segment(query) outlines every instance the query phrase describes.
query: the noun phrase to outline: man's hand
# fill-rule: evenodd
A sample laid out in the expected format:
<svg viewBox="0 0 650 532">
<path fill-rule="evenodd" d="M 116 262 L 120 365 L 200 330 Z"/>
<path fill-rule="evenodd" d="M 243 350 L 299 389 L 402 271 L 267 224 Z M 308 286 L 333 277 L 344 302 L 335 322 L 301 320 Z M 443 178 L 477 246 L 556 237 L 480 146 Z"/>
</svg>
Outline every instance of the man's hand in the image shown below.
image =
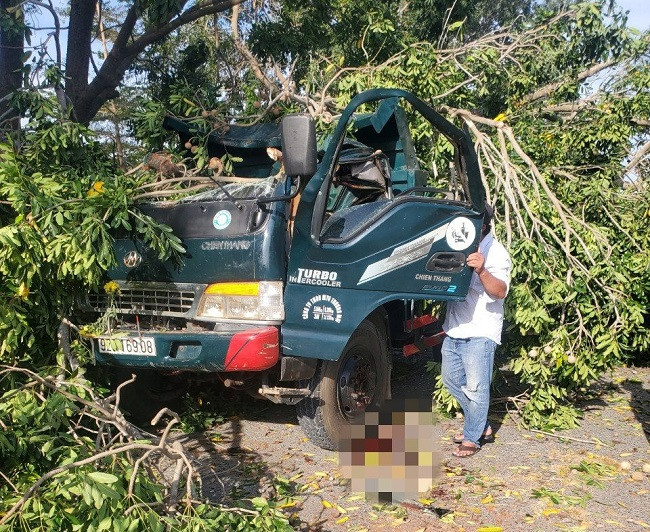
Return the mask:
<svg viewBox="0 0 650 532">
<path fill-rule="evenodd" d="M 488 295 L 497 299 L 503 299 L 507 293 L 507 287 L 505 282 L 495 277 L 484 267 L 485 261 L 485 256 L 478 251 L 471 254 L 467 257 L 466 264 L 473 268 Z"/>
<path fill-rule="evenodd" d="M 466 262 L 468 266 L 473 267 L 478 276 L 484 268 L 485 258 L 483 254 L 477 251 L 473 253 L 468 256 Z"/>
</svg>

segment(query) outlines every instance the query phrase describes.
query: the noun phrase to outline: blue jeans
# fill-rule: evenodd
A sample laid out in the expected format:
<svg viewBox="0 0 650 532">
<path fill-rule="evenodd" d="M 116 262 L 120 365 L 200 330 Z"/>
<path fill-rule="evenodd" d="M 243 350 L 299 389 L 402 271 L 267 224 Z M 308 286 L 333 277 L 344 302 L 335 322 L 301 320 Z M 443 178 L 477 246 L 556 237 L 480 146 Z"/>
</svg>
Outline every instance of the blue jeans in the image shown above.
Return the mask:
<svg viewBox="0 0 650 532">
<path fill-rule="evenodd" d="M 463 433 L 464 439 L 479 445 L 479 439 L 489 425 L 487 419 L 490 397 L 490 387 L 496 344 L 493 340 L 482 337 L 463 339 L 453 338 L 446 336 L 442 346 L 442 381 L 452 396 L 456 398 L 464 413 L 464 428 Z"/>
</svg>

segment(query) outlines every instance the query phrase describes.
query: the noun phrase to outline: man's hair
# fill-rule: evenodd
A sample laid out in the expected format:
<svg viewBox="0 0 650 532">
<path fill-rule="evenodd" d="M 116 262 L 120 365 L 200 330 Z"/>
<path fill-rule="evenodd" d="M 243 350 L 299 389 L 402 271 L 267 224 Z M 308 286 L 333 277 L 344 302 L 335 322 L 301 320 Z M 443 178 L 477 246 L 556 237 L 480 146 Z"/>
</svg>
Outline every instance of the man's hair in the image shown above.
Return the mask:
<svg viewBox="0 0 650 532">
<path fill-rule="evenodd" d="M 486 202 L 485 207 L 483 221 L 483 225 L 485 225 L 485 228 L 483 232 L 483 236 L 489 233 L 491 229 L 491 224 L 494 214 L 494 210 L 492 206 Z"/>
</svg>

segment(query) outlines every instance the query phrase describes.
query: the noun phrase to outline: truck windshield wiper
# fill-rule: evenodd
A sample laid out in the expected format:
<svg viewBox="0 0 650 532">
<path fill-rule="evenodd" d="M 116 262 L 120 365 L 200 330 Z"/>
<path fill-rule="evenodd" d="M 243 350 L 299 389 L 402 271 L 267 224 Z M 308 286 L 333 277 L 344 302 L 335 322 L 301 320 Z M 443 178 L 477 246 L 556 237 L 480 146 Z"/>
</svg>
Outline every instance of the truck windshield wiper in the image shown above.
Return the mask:
<svg viewBox="0 0 650 532">
<path fill-rule="evenodd" d="M 237 208 L 240 212 L 243 208 L 243 207 L 237 200 L 237 199 L 233 197 L 219 181 L 215 179 L 211 176 L 207 176 L 211 180 L 218 186 L 228 200 L 232 202 Z"/>
</svg>

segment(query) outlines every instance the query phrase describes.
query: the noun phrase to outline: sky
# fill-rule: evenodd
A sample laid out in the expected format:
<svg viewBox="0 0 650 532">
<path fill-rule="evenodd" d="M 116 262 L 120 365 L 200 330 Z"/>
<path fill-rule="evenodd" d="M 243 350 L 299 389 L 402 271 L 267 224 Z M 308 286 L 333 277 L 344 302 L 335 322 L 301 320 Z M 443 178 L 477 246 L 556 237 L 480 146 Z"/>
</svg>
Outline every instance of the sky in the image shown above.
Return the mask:
<svg viewBox="0 0 650 532">
<path fill-rule="evenodd" d="M 630 26 L 634 27 L 640 30 L 645 30 L 650 29 L 650 2 L 647 0 L 618 0 L 618 5 L 621 6 L 624 10 L 629 11 L 628 21 Z"/>
<path fill-rule="evenodd" d="M 643 31 L 650 30 L 650 0 L 617 0 L 617 5 L 629 12 L 628 19 L 628 25 Z M 52 26 L 51 17 L 47 11 L 41 10 L 41 14 L 35 14 L 30 22 L 38 26 Z M 65 63 L 66 43 L 67 32 L 64 29 L 61 33 L 61 44 L 63 59 Z M 43 34 L 45 37 L 50 32 L 46 30 L 41 32 L 36 32 L 34 43 L 38 43 Z M 52 57 L 55 57 L 53 41 L 48 41 L 48 51 Z M 58 8 L 67 4 L 66 0 L 54 0 L 54 5 Z M 96 48 L 99 50 L 99 43 Z M 62 21 L 63 25 L 66 22 Z"/>
</svg>

